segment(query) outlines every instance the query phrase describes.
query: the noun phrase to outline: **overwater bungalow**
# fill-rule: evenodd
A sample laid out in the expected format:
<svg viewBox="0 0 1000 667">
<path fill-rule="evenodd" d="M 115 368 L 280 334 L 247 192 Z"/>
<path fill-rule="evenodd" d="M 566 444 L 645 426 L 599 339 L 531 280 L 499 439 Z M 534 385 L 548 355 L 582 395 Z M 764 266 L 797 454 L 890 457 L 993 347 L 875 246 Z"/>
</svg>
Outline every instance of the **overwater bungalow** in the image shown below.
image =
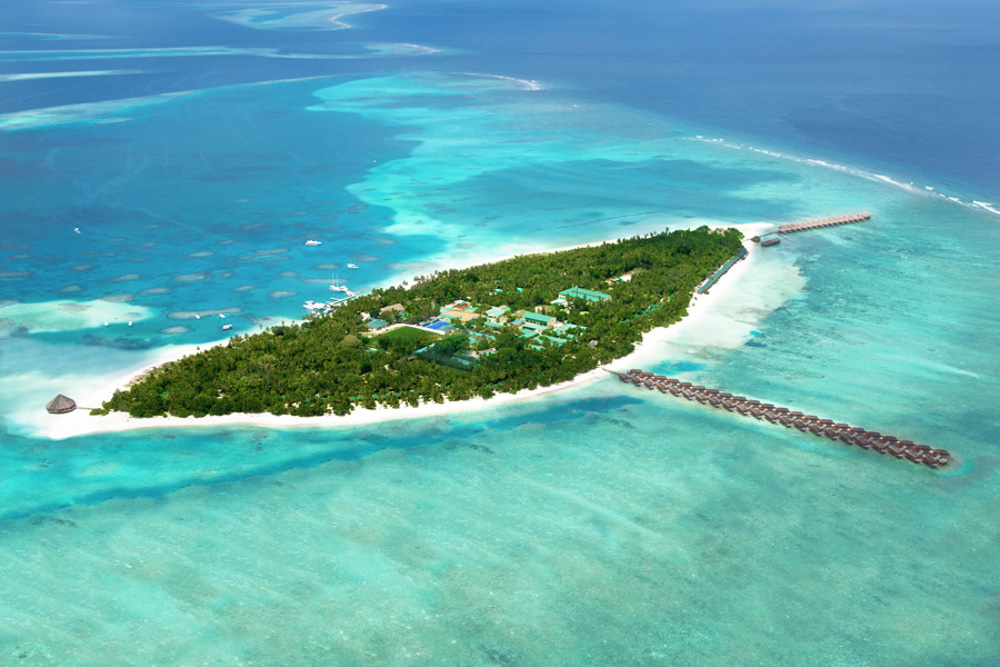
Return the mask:
<svg viewBox="0 0 1000 667">
<path fill-rule="evenodd" d="M 46 410 L 51 414 L 64 414 L 74 411 L 77 407 L 76 401 L 62 394 L 59 394 L 46 404 Z"/>
<path fill-rule="evenodd" d="M 946 465 L 950 460 L 950 454 L 947 450 L 937 449 L 932 449 L 930 453 L 931 456 L 935 457 L 940 465 Z"/>
</svg>

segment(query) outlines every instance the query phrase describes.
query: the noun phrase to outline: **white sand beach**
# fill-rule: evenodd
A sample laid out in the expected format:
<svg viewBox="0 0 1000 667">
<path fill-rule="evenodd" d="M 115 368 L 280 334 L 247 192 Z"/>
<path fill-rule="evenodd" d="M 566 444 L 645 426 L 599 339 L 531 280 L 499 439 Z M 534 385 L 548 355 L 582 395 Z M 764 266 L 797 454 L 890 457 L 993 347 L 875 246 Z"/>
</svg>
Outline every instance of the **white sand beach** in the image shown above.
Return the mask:
<svg viewBox="0 0 1000 667">
<path fill-rule="evenodd" d="M 235 414 L 197 418 L 160 417 L 144 419 L 134 418 L 122 412 L 103 416 L 91 416 L 85 409 L 62 415 L 51 415 L 41 410 L 32 430 L 35 437 L 63 439 L 85 434 L 151 428 L 213 427 L 247 425 L 271 428 L 305 427 L 318 428 L 349 427 L 399 419 L 425 418 L 471 412 L 503 405 L 525 402 L 611 378 L 605 370 L 599 368 L 559 384 L 495 396 L 489 399 L 475 398 L 464 401 L 422 404 L 416 407 L 404 406 L 397 408 L 381 407 L 371 410 L 356 408 L 351 414 L 343 416 L 298 417 L 289 415 L 255 414 Z M 646 334 L 633 352 L 609 365 L 616 369 L 638 367 L 662 360 L 671 342 L 684 339 L 700 327 L 739 309 L 738 301 L 731 298 L 733 290 L 754 264 L 761 250 L 757 244 L 744 240 L 749 253 L 746 259 L 735 264 L 708 294 L 697 295 L 683 320 L 667 328 L 656 329 Z M 131 369 L 128 374 L 110 381 L 96 382 L 74 397 L 79 405 L 91 407 L 99 405 L 140 374 L 139 369 Z M 224 340 L 208 345 L 174 346 L 162 349 L 152 363 L 140 371 L 196 352 L 212 345 L 225 344 Z M 772 226 L 767 224 L 739 226 L 748 238 Z"/>
</svg>

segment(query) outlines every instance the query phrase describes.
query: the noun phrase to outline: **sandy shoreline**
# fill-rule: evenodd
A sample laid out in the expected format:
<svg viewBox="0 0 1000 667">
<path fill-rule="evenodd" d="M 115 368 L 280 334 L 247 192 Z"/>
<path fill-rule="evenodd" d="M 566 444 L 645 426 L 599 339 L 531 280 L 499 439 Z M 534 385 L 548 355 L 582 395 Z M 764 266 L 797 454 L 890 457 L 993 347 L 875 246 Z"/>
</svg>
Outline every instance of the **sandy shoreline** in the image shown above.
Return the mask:
<svg viewBox="0 0 1000 667">
<path fill-rule="evenodd" d="M 124 413 L 114 413 L 104 416 L 92 416 L 84 409 L 65 415 L 41 414 L 33 430 L 33 436 L 54 439 L 63 439 L 86 434 L 156 428 L 216 427 L 243 425 L 269 428 L 312 427 L 350 427 L 400 419 L 425 418 L 463 413 L 534 400 L 540 397 L 588 385 L 611 377 L 605 370 L 598 368 L 565 382 L 532 390 L 522 390 L 514 394 L 501 394 L 489 399 L 475 398 L 463 401 L 428 402 L 415 407 L 403 406 L 398 408 L 380 407 L 372 410 L 357 408 L 345 416 L 327 415 L 316 417 L 263 414 L 234 414 L 199 418 L 159 417 L 143 419 L 133 418 Z M 710 294 L 697 295 L 683 320 L 667 328 L 656 329 L 646 334 L 632 353 L 613 362 L 608 366 L 618 369 L 647 365 L 662 359 L 667 345 L 713 312 L 714 307 L 737 285 L 742 275 L 749 270 L 759 249 L 757 245 L 745 239 L 744 244 L 749 253 L 746 259 L 735 264 L 712 289 Z M 154 366 L 192 354 L 201 349 L 226 343 L 222 340 L 215 343 L 164 348 L 152 360 L 111 382 L 103 384 L 76 398 L 79 405 L 98 406 L 142 373 Z M 771 226 L 766 224 L 739 226 L 747 237 Z"/>
</svg>

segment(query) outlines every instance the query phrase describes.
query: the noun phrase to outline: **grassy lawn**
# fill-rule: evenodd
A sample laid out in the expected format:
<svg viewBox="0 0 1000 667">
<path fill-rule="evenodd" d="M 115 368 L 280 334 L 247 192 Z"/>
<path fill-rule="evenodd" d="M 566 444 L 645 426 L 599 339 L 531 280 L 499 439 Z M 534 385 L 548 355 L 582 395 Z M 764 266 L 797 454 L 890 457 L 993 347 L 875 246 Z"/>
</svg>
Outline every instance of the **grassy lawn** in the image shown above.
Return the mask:
<svg viewBox="0 0 1000 667">
<path fill-rule="evenodd" d="M 418 343 L 425 345 L 436 341 L 440 339 L 442 335 L 407 326 L 395 329 L 381 335 L 380 338 L 392 341 L 402 341 Z"/>
</svg>

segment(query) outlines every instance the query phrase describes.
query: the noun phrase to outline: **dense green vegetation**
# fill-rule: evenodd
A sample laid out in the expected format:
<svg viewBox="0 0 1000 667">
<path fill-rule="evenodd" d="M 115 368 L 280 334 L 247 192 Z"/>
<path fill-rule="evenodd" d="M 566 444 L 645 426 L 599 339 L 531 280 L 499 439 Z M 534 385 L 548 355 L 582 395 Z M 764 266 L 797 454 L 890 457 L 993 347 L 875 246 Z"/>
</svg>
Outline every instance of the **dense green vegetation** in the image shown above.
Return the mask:
<svg viewBox="0 0 1000 667">
<path fill-rule="evenodd" d="M 158 415 L 199 416 L 239 412 L 307 415 L 346 414 L 356 407 L 416 405 L 421 401 L 460 400 L 558 383 L 630 353 L 644 331 L 674 323 L 684 316 L 695 286 L 741 249 L 742 234 L 734 229 L 714 231 L 702 229 L 667 232 L 558 253 L 529 255 L 467 269 L 438 272 L 407 288 L 398 286 L 375 290 L 297 326 L 278 326 L 259 334 L 235 337 L 225 344 L 159 367 L 128 390 L 115 393 L 104 409 L 127 411 L 138 418 Z M 481 318 L 441 339 L 434 334 L 419 335 L 398 329 L 387 335 L 371 335 L 363 312 L 393 322 L 420 323 L 457 299 L 466 299 L 482 311 L 491 306 L 508 305 L 512 314 L 542 306 L 561 321 L 582 327 L 560 345 L 540 336 L 527 340 L 513 325 L 488 328 Z M 483 352 L 479 363 L 463 371 L 412 355 L 432 338 L 440 341 L 435 348 L 450 353 L 470 346 Z M 561 290 L 576 286 L 608 293 L 612 299 L 598 303 L 571 299 L 568 307 L 549 305 Z M 393 304 L 402 304 L 403 312 L 381 310 Z M 607 282 L 630 272 L 631 280 Z"/>
</svg>

